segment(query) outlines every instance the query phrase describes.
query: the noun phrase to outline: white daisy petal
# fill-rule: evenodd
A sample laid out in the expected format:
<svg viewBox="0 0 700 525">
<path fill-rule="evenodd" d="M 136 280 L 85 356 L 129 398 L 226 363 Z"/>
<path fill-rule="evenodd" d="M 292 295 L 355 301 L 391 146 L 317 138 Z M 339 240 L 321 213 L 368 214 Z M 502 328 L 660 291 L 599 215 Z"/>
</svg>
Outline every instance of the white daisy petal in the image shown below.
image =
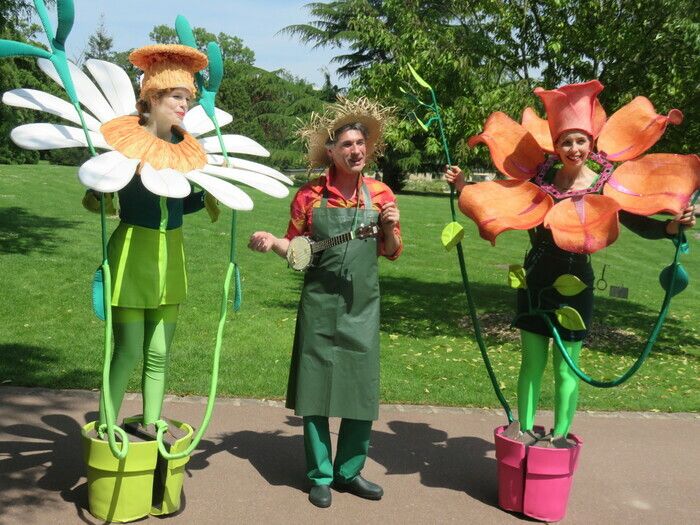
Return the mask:
<svg viewBox="0 0 700 525">
<path fill-rule="evenodd" d="M 68 64 L 75 89 L 80 103 L 92 112 L 99 121 L 104 123 L 116 117 L 116 114 L 107 101 L 87 75 L 75 65 L 69 61 Z M 41 70 L 50 77 L 57 83 L 62 86 L 64 86 L 54 66 L 49 60 L 42 58 L 38 58 L 37 62 Z"/>
<path fill-rule="evenodd" d="M 213 123 L 200 104 L 187 112 L 183 120 L 183 126 L 188 133 L 195 137 L 212 131 L 216 128 Z M 215 108 L 215 115 L 220 128 L 222 128 L 231 122 L 233 118 L 230 114 L 218 108 Z"/>
<path fill-rule="evenodd" d="M 45 123 L 35 123 L 22 125 L 17 127 L 12 130 L 10 136 L 14 143 L 23 148 L 33 150 L 44 150 L 77 147 L 87 147 L 87 141 L 85 137 L 83 129 L 64 125 Z M 97 148 L 111 150 L 112 148 L 105 142 L 104 138 L 100 133 L 89 131 L 92 143 Z"/>
<path fill-rule="evenodd" d="M 78 177 L 81 183 L 87 187 L 100 192 L 114 192 L 119 190 L 126 186 L 133 177 L 139 163 L 139 159 L 129 159 L 121 153 L 117 151 L 111 151 L 92 158 L 84 163 L 79 169 L 78 173 Z"/>
<path fill-rule="evenodd" d="M 266 149 L 250 138 L 240 135 L 227 134 L 222 136 L 226 148 L 228 153 L 236 153 L 267 157 L 271 154 Z M 220 153 L 222 150 L 217 136 L 212 136 L 198 139 L 206 153 Z"/>
<path fill-rule="evenodd" d="M 117 116 L 132 114 L 137 110 L 135 108 L 136 100 L 133 87 L 126 72 L 120 67 L 110 62 L 94 59 L 89 59 L 85 63 L 92 76 L 97 82 L 100 88 Z"/>
<path fill-rule="evenodd" d="M 142 183 L 148 190 L 157 195 L 174 198 L 183 198 L 191 193 L 191 187 L 189 183 L 182 173 L 174 169 L 168 168 L 157 170 L 152 167 L 148 162 L 143 164 L 140 174 Z"/>
<path fill-rule="evenodd" d="M 253 209 L 253 201 L 245 192 L 233 185 L 221 179 L 208 175 L 196 170 L 184 174 L 188 179 L 199 186 L 206 191 L 211 194 L 223 204 L 229 208 L 237 210 L 248 211 Z"/>
<path fill-rule="evenodd" d="M 241 169 L 265 175 L 285 183 L 289 185 L 293 185 L 293 181 L 289 177 L 269 166 L 246 160 L 232 157 L 228 157 L 229 163 L 229 167 Z M 210 162 L 210 164 L 219 165 L 223 165 L 224 161 L 223 156 L 217 156 L 220 161 L 218 162 Z"/>
<path fill-rule="evenodd" d="M 81 125 L 80 119 L 77 111 L 73 105 L 66 101 L 48 93 L 31 89 L 19 88 L 21 89 L 14 89 L 3 94 L 2 98 L 2 102 L 10 106 L 18 107 L 41 111 L 55 115 L 70 121 L 76 124 Z M 101 123 L 89 114 L 84 112 L 84 117 L 88 129 L 95 131 L 99 131 Z"/>
<path fill-rule="evenodd" d="M 245 170 L 234 168 L 229 168 L 218 166 L 206 165 L 200 170 L 204 173 L 231 180 L 245 184 L 274 197 L 281 198 L 288 196 L 289 192 L 287 187 L 275 179 L 260 174 Z"/>
</svg>

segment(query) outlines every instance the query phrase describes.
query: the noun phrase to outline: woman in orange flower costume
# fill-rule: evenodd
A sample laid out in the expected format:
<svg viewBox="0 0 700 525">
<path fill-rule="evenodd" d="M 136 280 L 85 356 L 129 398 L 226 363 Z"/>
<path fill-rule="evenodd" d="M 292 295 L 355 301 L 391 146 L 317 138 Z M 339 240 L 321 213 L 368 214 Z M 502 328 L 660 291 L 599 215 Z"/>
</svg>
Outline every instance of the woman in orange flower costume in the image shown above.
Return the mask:
<svg viewBox="0 0 700 525">
<path fill-rule="evenodd" d="M 546 108 L 547 120 L 539 118 L 531 108 L 525 109 L 521 125 L 499 111 L 487 118 L 483 133 L 470 138 L 469 146 L 486 143 L 496 168 L 508 178 L 466 186 L 457 166 L 446 169 L 447 179 L 461 191 L 459 203 L 460 210 L 476 222 L 481 236 L 495 244 L 496 237 L 503 231 L 533 229 L 532 248 L 524 259 L 525 284 L 518 292 L 516 326 L 521 330 L 522 360 L 518 383 L 518 421 L 507 432 L 509 436 L 528 444 L 567 447 L 566 437 L 575 412 L 578 392 L 578 380 L 558 351 L 553 353 L 555 382 L 555 416 L 553 434 L 546 441 L 532 433 L 543 371 L 546 365 L 551 332 L 546 322 L 539 315 L 530 315 L 532 308 L 553 311 L 563 303 L 577 311 L 582 321 L 577 330 L 562 326 L 553 314 L 549 315 L 572 359 L 576 362 L 592 316 L 594 278 L 589 255 L 612 244 L 618 238 L 620 222 L 642 237 L 653 239 L 669 238 L 677 234 L 680 225 L 688 227 L 695 225 L 694 207 L 687 204 L 700 185 L 700 160 L 697 155 L 653 154 L 642 156 L 663 134 L 668 124 L 679 124 L 684 116 L 675 108 L 666 116 L 658 115 L 648 99 L 639 96 L 608 118 L 597 97 L 604 87 L 598 80 L 568 85 L 554 90 L 534 89 Z M 560 295 L 552 286 L 556 279 L 566 273 L 581 280 L 583 291 L 572 297 Z M 664 212 L 674 214 L 673 220 L 659 221 L 646 216 Z M 612 162 L 623 162 L 615 170 Z"/>
</svg>

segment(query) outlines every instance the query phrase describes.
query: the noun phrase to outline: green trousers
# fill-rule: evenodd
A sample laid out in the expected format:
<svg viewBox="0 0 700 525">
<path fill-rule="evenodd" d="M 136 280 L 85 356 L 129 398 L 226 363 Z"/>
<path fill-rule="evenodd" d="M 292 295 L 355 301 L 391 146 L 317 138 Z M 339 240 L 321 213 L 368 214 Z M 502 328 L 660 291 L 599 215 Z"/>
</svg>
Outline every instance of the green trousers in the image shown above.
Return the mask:
<svg viewBox="0 0 700 525">
<path fill-rule="evenodd" d="M 541 390 L 541 380 L 547 363 L 550 338 L 521 329 L 522 358 L 518 384 L 518 415 L 522 431 L 532 430 Z M 563 358 L 558 349 L 553 349 L 553 356 L 555 390 L 554 401 L 554 436 L 566 436 L 572 423 L 577 404 L 579 380 Z M 582 342 L 563 341 L 564 345 L 574 362 L 578 363 Z"/>
<path fill-rule="evenodd" d="M 112 307 L 114 342 L 114 349 L 111 362 L 111 371 L 109 381 L 113 412 L 116 421 L 130 377 L 139 361 L 143 358 L 142 387 L 144 424 L 150 424 L 160 419 L 165 389 L 169 351 L 174 335 L 178 312 L 178 305 L 164 305 L 154 309 L 145 309 Z M 106 423 L 106 417 L 103 403 L 100 401 L 100 423 Z"/>
<path fill-rule="evenodd" d="M 331 440 L 329 430 L 328 418 L 323 416 L 304 416 L 303 421 L 305 450 L 307 466 L 307 476 L 314 485 L 329 485 L 335 480 L 342 482 L 349 482 L 359 474 L 364 466 L 368 452 L 372 421 L 357 420 L 342 418 L 337 443 L 337 450 L 334 463 L 331 459 L 332 455 Z"/>
</svg>

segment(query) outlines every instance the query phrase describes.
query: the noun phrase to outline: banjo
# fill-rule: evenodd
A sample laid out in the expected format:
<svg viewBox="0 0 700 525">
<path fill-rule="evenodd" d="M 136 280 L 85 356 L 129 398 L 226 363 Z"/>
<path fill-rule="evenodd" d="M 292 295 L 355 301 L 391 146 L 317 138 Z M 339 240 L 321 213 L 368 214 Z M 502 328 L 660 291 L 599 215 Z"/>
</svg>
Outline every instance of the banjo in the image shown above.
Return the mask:
<svg viewBox="0 0 700 525">
<path fill-rule="evenodd" d="M 290 268 L 299 271 L 304 271 L 314 264 L 315 255 L 331 247 L 346 243 L 354 239 L 363 239 L 377 236 L 380 232 L 378 223 L 373 223 L 367 226 L 362 225 L 355 230 L 325 239 L 321 241 L 315 241 L 305 236 L 298 236 L 293 238 L 290 242 L 286 256 Z"/>
</svg>

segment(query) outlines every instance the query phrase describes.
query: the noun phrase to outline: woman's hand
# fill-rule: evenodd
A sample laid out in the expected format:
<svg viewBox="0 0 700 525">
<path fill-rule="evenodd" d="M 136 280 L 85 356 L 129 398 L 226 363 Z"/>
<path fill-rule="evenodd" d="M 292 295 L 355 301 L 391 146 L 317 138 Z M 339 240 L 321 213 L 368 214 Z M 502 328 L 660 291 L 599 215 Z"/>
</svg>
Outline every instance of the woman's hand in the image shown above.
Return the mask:
<svg viewBox="0 0 700 525">
<path fill-rule="evenodd" d="M 678 232 L 681 225 L 685 228 L 692 228 L 696 224 L 695 211 L 695 206 L 691 205 L 687 207 L 678 215 L 672 220 L 667 223 L 666 228 L 667 235 L 676 235 Z"/>
<path fill-rule="evenodd" d="M 454 185 L 455 189 L 459 194 L 465 185 L 465 181 L 463 173 L 459 166 L 452 166 L 446 165 L 444 170 L 445 178 L 447 182 Z"/>
</svg>

